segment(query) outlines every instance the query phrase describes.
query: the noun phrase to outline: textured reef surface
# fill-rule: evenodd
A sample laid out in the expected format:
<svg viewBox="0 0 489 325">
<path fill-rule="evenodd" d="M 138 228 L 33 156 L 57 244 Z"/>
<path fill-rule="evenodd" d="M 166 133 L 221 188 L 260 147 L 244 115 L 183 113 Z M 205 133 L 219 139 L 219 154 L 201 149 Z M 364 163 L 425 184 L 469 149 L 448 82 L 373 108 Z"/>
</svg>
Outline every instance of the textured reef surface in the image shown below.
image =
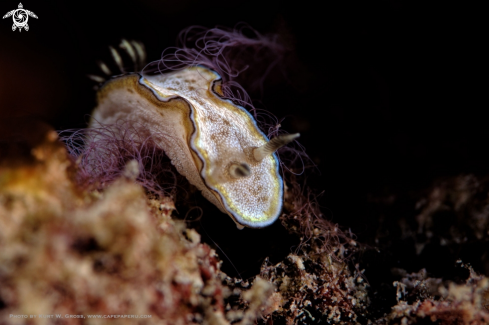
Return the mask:
<svg viewBox="0 0 489 325">
<path fill-rule="evenodd" d="M 461 261 L 451 267 L 461 271 L 451 278 L 430 276 L 423 268 L 412 274 L 401 268 L 391 268 L 373 255 L 389 251 L 389 245 L 396 249 L 392 236 L 379 236 L 378 249 L 354 241 L 354 235 L 325 220 L 313 198 L 292 177 L 286 178 L 286 199 L 281 225 L 300 240 L 300 244 L 279 263 L 264 262 L 258 274 L 245 280 L 221 272 L 222 257 L 201 240 L 201 235 L 176 215 L 172 198 L 150 194 L 134 181 L 140 173 L 134 161 L 129 161 L 118 179 L 103 187 L 89 188 L 77 182 L 77 162 L 71 158 L 53 130 L 41 128 L 36 140 L 20 148 L 2 147 L 0 171 L 0 323 L 5 324 L 52 324 L 52 319 L 16 319 L 9 315 L 83 315 L 84 318 L 63 318 L 55 320 L 57 324 L 100 324 L 100 320 L 89 319 L 87 315 L 152 315 L 148 318 L 131 319 L 122 317 L 109 320 L 113 324 L 316 324 L 320 323 L 367 324 L 489 324 L 489 280 Z M 468 245 L 481 246 L 487 241 L 489 205 L 484 181 L 469 176 L 447 181 L 434 187 L 417 206 L 419 213 L 410 220 L 380 227 L 391 227 L 391 233 L 401 232 L 400 238 L 420 249 L 435 242 L 452 251 Z M 391 275 L 382 280 L 369 281 L 369 270 L 383 270 Z M 445 227 L 437 226 L 441 214 L 448 214 L 453 222 Z"/>
</svg>

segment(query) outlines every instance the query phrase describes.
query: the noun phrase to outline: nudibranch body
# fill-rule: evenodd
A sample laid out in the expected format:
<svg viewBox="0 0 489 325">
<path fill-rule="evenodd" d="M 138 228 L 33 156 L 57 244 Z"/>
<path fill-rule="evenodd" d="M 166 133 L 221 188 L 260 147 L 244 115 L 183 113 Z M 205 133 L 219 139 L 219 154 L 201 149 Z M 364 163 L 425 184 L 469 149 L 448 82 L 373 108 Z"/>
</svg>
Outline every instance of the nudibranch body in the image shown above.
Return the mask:
<svg viewBox="0 0 489 325">
<path fill-rule="evenodd" d="M 243 108 L 224 98 L 221 88 L 221 77 L 215 72 L 203 66 L 191 66 L 181 70 L 151 75 L 134 73 L 114 78 L 105 83 L 98 92 L 98 105 L 94 111 L 89 127 L 95 128 L 99 125 L 108 125 L 116 123 L 121 120 L 134 122 L 144 126 L 144 134 L 155 138 L 155 143 L 164 150 L 179 173 L 185 176 L 191 184 L 195 185 L 209 201 L 233 218 L 239 229 L 244 226 L 256 228 L 264 227 L 274 222 L 281 213 L 283 197 L 283 183 L 279 171 L 279 161 L 274 151 L 281 146 L 293 140 L 298 134 L 275 138 L 270 141 L 260 130 L 251 114 Z"/>
</svg>

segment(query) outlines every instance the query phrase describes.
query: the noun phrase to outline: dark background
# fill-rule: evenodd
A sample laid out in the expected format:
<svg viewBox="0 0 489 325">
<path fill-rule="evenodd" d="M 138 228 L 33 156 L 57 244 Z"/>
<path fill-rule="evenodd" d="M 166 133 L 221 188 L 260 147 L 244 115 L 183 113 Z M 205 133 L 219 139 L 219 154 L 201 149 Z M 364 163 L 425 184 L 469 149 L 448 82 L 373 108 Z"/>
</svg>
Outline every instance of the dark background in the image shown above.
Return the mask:
<svg viewBox="0 0 489 325">
<path fill-rule="evenodd" d="M 12 18 L 0 20 L 0 139 L 10 142 L 23 135 L 17 131 L 30 120 L 43 120 L 58 130 L 84 127 L 95 102 L 93 83 L 84 76 L 97 71 L 95 61 L 108 55 L 107 45 L 117 45 L 121 38 L 138 39 L 146 45 L 149 60 L 156 60 L 164 48 L 174 45 L 179 32 L 190 25 L 234 27 L 238 22 L 246 22 L 262 34 L 277 32 L 291 50 L 289 60 L 282 67 L 288 77 L 280 78 L 278 72 L 265 81 L 264 93 L 250 93 L 258 106 L 272 112 L 279 118 L 287 117 L 281 125 L 290 132 L 301 132 L 300 141 L 318 168 L 309 174 L 308 184 L 322 194 L 319 199 L 327 218 L 347 229 L 351 228 L 361 242 L 374 246 L 379 215 L 372 202 L 398 198 L 428 188 L 435 179 L 464 173 L 487 174 L 489 130 L 486 116 L 488 107 L 487 40 L 487 21 L 485 8 L 452 2 L 374 1 L 273 2 L 255 1 L 147 1 L 101 1 L 65 2 L 57 1 L 25 1 L 24 7 L 38 15 L 39 19 L 29 18 L 29 32 L 11 32 Z M 276 255 L 271 261 L 277 262 L 290 251 L 291 239 L 281 232 L 279 223 L 270 229 L 237 231 L 227 216 L 211 221 L 212 213 L 204 212 L 206 232 L 224 249 L 243 276 L 253 276 L 265 256 Z M 423 264 L 400 258 L 398 265 L 416 272 Z M 18 1 L 1 1 L 0 10 L 2 15 L 18 6 Z M 406 214 L 414 216 L 414 202 L 408 202 Z"/>
</svg>

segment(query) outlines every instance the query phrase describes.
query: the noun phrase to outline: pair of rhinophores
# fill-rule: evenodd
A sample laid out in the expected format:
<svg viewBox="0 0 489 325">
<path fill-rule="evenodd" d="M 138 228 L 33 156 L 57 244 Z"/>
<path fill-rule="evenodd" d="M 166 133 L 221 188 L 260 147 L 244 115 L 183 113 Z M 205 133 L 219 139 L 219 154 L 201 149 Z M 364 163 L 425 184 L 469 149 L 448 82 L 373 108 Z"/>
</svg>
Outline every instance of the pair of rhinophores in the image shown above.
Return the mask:
<svg viewBox="0 0 489 325">
<path fill-rule="evenodd" d="M 245 109 L 224 96 L 222 77 L 211 68 L 198 64 L 189 64 L 183 68 L 161 72 L 159 65 L 162 61 L 155 61 L 158 68 L 156 73 L 146 73 L 148 66 L 139 72 L 125 73 L 106 80 L 99 76 L 88 76 L 93 80 L 102 84 L 97 93 L 97 104 L 88 127 L 94 129 L 109 125 L 115 125 L 121 121 L 129 121 L 138 127 L 141 135 L 152 137 L 154 144 L 164 151 L 178 171 L 202 192 L 203 196 L 232 218 L 240 230 L 244 227 L 260 228 L 272 224 L 280 215 L 283 203 L 283 182 L 279 172 L 279 161 L 275 151 L 297 138 L 299 134 L 278 135 L 270 140 L 259 128 L 253 116 Z M 132 60 L 137 72 L 143 67 L 146 55 L 143 44 L 133 41 L 122 40 L 120 47 Z M 120 53 L 111 47 L 112 56 L 120 71 L 125 72 Z M 100 70 L 108 76 L 114 75 L 104 63 L 99 63 Z"/>
</svg>

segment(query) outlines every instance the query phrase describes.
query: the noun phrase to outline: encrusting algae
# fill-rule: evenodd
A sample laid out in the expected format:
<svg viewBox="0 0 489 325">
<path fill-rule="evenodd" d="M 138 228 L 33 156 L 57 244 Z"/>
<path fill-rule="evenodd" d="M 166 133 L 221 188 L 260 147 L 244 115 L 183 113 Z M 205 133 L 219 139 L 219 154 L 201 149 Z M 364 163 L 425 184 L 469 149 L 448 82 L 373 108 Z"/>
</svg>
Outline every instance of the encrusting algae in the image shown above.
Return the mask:
<svg viewBox="0 0 489 325">
<path fill-rule="evenodd" d="M 113 324 L 256 324 L 301 324 L 338 323 L 415 324 L 427 319 L 442 324 L 483 324 L 489 322 L 489 285 L 486 277 L 478 275 L 467 265 L 470 274 L 466 282 L 458 284 L 428 277 L 424 271 L 409 275 L 400 269 L 401 280 L 394 283 L 397 289 L 397 303 L 387 315 L 379 316 L 369 309 L 368 284 L 359 268 L 344 261 L 359 244 L 321 218 L 316 206 L 302 196 L 292 196 L 297 187 L 289 185 L 286 206 L 288 211 L 281 216 L 282 225 L 302 237 L 301 246 L 281 262 L 271 266 L 267 259 L 255 278 L 244 280 L 231 277 L 220 271 L 220 259 L 214 250 L 200 241 L 200 236 L 195 230 L 187 228 L 185 222 L 171 218 L 174 207 L 172 199 L 150 195 L 134 182 L 139 172 L 134 162 L 128 162 L 120 178 L 102 190 L 85 190 L 75 181 L 76 165 L 69 157 L 54 131 L 45 132 L 43 140 L 24 156 L 7 155 L 0 166 L 0 316 L 1 324 L 50 324 L 58 314 L 57 324 L 89 324 L 101 322 L 88 317 L 111 315 Z M 24 315 L 36 315 L 36 318 L 17 318 Z"/>
<path fill-rule="evenodd" d="M 72 161 L 54 131 L 48 130 L 41 141 L 24 155 L 7 155 L 0 165 L 0 324 L 51 324 L 58 314 L 57 324 L 93 324 L 101 322 L 88 317 L 111 315 L 113 324 L 316 324 L 320 323 L 343 324 L 416 324 L 425 320 L 446 324 L 486 324 L 489 320 L 489 287 L 487 278 L 476 274 L 470 266 L 462 265 L 471 273 L 466 282 L 458 284 L 428 277 L 426 270 L 410 275 L 399 269 L 401 280 L 394 283 L 397 289 L 397 302 L 389 314 L 379 315 L 369 308 L 369 285 L 358 266 L 345 261 L 357 248 L 358 244 L 335 227 L 322 219 L 316 206 L 302 196 L 292 198 L 297 188 L 289 179 L 286 198 L 287 211 L 281 218 L 282 224 L 290 231 L 302 237 L 301 246 L 281 262 L 272 266 L 266 259 L 259 273 L 252 279 L 243 280 L 228 276 L 220 270 L 221 261 L 215 251 L 200 241 L 200 235 L 180 220 L 171 218 L 175 206 L 171 199 L 150 194 L 134 181 L 139 171 L 134 161 L 128 162 L 121 176 L 103 190 L 87 190 L 76 182 L 76 163 Z M 36 318 L 17 318 L 24 315 L 36 315 Z"/>
<path fill-rule="evenodd" d="M 171 219 L 172 203 L 163 199 L 159 201 L 147 199 L 141 187 L 133 183 L 130 171 L 102 192 L 84 192 L 72 182 L 70 170 L 73 166 L 55 132 L 49 131 L 43 143 L 32 150 L 34 162 L 14 166 L 2 165 L 0 173 L 0 243 L 2 250 L 0 257 L 0 295 L 3 307 L 0 318 L 9 323 L 25 323 L 25 319 L 10 318 L 9 315 L 84 315 L 82 319 L 63 318 L 59 323 L 72 324 L 98 322 L 88 319 L 88 315 L 135 315 L 143 318 L 137 319 L 118 318 L 114 323 L 152 323 L 158 319 L 164 324 L 220 323 L 226 324 L 222 302 L 225 293 L 219 279 L 219 260 L 214 251 L 200 241 L 198 234 L 186 228 L 183 223 Z M 38 318 L 33 323 L 48 324 L 53 320 Z"/>
<path fill-rule="evenodd" d="M 47 324 L 53 321 L 38 315 L 62 315 L 58 323 L 77 324 L 96 322 L 88 315 L 139 315 L 139 319 L 119 318 L 111 320 L 116 323 L 152 323 L 157 320 L 162 324 L 252 324 L 260 319 L 272 324 L 274 318 L 285 318 L 288 324 L 294 324 L 307 315 L 333 315 L 331 319 L 338 321 L 346 310 L 354 321 L 354 303 L 337 298 L 335 286 L 342 284 L 341 291 L 354 298 L 356 289 L 346 265 L 323 256 L 316 258 L 291 254 L 286 261 L 275 266 L 264 265 L 259 275 L 246 284 L 221 272 L 219 256 L 209 246 L 200 242 L 200 235 L 195 231 L 187 228 L 183 221 L 172 219 L 173 203 L 170 199 L 146 195 L 142 187 L 133 181 L 138 174 L 132 161 L 127 164 L 122 176 L 103 190 L 86 191 L 75 183 L 76 165 L 69 157 L 54 131 L 46 132 L 42 142 L 32 148 L 28 157 L 3 160 L 0 171 L 0 243 L 2 250 L 0 257 L 0 297 L 2 304 L 0 315 L 8 324 L 25 323 L 26 319 L 10 317 L 10 315 L 37 315 L 36 319 L 28 320 L 33 323 Z M 325 296 L 324 302 L 318 304 L 312 299 Z M 310 290 L 319 290 L 318 285 L 326 287 L 311 296 Z M 364 285 L 359 289 L 365 297 Z M 78 315 L 84 318 L 65 318 Z"/>
</svg>

